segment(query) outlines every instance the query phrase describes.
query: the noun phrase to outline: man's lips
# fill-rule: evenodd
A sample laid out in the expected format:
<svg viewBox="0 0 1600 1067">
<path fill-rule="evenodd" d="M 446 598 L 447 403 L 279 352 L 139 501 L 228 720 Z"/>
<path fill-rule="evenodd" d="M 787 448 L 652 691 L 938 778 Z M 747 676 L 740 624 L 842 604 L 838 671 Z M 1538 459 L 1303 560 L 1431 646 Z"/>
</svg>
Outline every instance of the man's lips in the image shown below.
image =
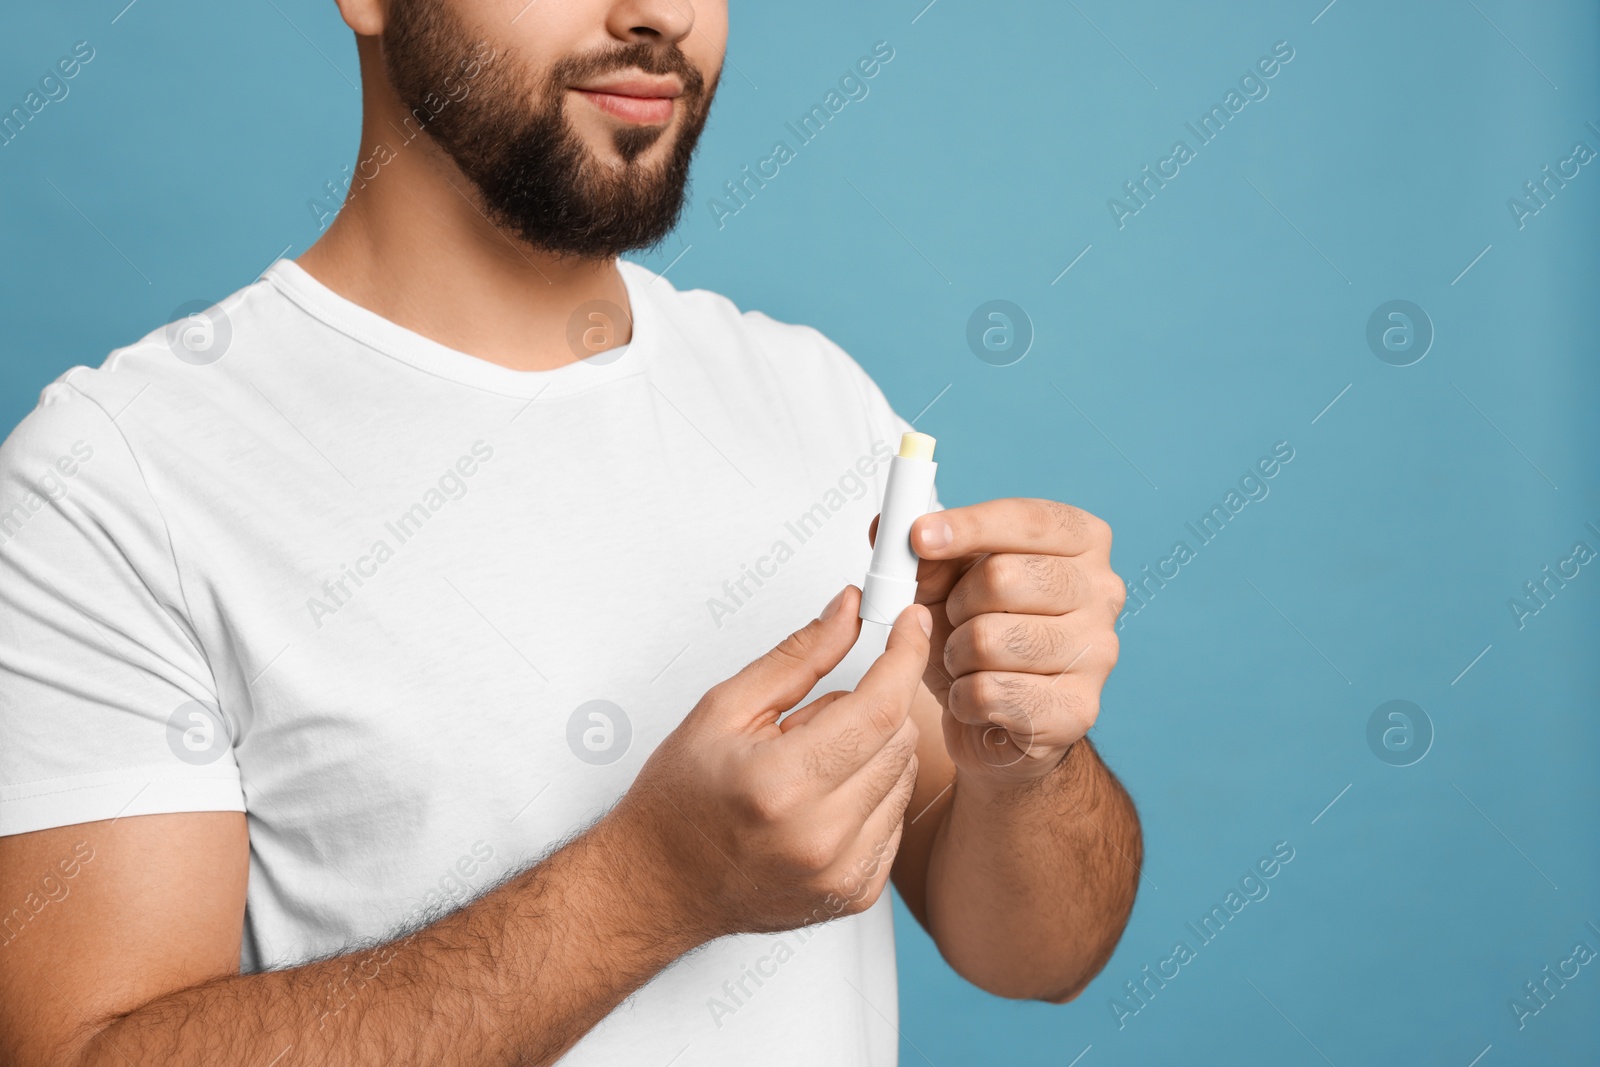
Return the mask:
<svg viewBox="0 0 1600 1067">
<path fill-rule="evenodd" d="M 666 78 L 631 77 L 582 87 L 573 87 L 573 91 L 581 95 L 597 108 L 623 121 L 641 124 L 664 124 L 672 118 L 675 99 L 683 93 L 676 79 Z"/>
</svg>

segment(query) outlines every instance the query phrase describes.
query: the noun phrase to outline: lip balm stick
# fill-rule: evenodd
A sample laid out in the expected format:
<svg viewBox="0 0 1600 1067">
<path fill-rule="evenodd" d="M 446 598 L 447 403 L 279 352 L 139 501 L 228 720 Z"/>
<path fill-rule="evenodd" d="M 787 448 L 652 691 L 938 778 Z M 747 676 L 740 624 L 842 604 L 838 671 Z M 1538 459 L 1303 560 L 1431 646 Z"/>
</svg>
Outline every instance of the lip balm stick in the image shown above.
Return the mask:
<svg viewBox="0 0 1600 1067">
<path fill-rule="evenodd" d="M 857 679 L 885 649 L 895 618 L 914 601 L 919 558 L 911 548 L 909 539 L 912 522 L 928 511 L 933 498 L 936 465 L 932 460 L 935 439 L 925 434 L 910 431 L 904 434 L 898 456 L 892 456 L 871 559 L 865 580 L 861 583 L 862 595 L 859 616 L 862 621 L 857 641 L 841 662 L 800 701 L 802 705 L 827 692 L 854 688 Z"/>
<path fill-rule="evenodd" d="M 870 564 L 862 589 L 859 617 L 866 623 L 881 624 L 883 643 L 887 641 L 888 630 L 902 611 L 914 602 L 917 569 L 920 561 L 909 542 L 911 526 L 916 519 L 928 512 L 933 498 L 937 465 L 932 458 L 936 441 L 932 436 L 913 431 L 903 434 L 899 452 L 891 461 Z"/>
</svg>

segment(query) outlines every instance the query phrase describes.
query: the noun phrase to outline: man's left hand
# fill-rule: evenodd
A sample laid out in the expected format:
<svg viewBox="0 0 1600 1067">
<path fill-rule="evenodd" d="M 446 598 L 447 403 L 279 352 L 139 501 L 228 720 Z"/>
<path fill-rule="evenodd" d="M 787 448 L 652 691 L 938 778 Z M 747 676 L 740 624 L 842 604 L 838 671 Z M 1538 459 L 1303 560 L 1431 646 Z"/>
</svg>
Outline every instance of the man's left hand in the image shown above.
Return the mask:
<svg viewBox="0 0 1600 1067">
<path fill-rule="evenodd" d="M 1078 508 L 1053 500 L 1012 498 L 949 509 L 920 517 L 912 527 L 911 545 L 921 559 L 917 600 L 931 608 L 934 624 L 924 682 L 943 706 L 946 747 L 960 772 L 997 785 L 1025 783 L 1048 774 L 1097 720 L 1102 688 L 1119 655 L 1114 625 L 1126 598 L 1125 585 L 1110 567 L 1111 529 L 1105 521 Z"/>
</svg>

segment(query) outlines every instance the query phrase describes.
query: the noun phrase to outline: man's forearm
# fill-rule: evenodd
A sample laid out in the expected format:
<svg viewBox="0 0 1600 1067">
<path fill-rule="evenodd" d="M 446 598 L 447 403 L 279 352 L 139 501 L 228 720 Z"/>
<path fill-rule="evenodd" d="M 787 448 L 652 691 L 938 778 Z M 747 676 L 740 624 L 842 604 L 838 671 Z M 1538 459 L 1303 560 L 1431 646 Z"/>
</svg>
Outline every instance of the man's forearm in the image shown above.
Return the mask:
<svg viewBox="0 0 1600 1067">
<path fill-rule="evenodd" d="M 1127 921 L 1137 887 L 1143 848 L 1137 816 L 1126 792 L 1084 739 L 1074 744 L 1051 773 L 1025 786 L 997 787 L 958 774 L 950 805 L 935 838 L 928 869 L 927 906 L 929 928 L 944 957 L 963 977 L 1000 996 L 1061 1001 L 1076 995 L 1106 963 Z"/>
<path fill-rule="evenodd" d="M 451 915 L 378 949 L 279 971 L 227 977 L 169 994 L 106 1023 L 82 1048 L 81 1067 L 142 1065 L 311 1064 L 342 1067 L 407 1064 L 449 1065 L 546 1064 L 557 1058 L 619 1003 L 677 957 L 708 938 L 673 915 L 669 869 L 607 818 L 544 861 Z"/>
</svg>

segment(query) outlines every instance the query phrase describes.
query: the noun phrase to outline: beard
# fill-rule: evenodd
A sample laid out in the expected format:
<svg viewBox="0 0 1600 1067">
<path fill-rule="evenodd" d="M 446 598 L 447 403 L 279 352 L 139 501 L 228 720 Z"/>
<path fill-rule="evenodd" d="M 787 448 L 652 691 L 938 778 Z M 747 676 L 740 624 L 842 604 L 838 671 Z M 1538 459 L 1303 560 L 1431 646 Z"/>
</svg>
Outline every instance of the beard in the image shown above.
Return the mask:
<svg viewBox="0 0 1600 1067">
<path fill-rule="evenodd" d="M 446 3 L 435 0 L 395 0 L 381 40 L 386 73 L 405 107 L 416 116 L 433 115 L 422 127 L 477 189 L 487 219 L 535 248 L 582 259 L 606 259 L 659 244 L 674 228 L 685 207 L 691 160 L 715 94 L 716 76 L 709 83 L 675 45 L 636 43 L 561 59 L 542 80 L 506 54 L 480 61 L 482 68 L 465 93 L 441 106 L 447 78 L 462 84 L 464 63 L 479 50 L 479 43 Z M 623 163 L 615 167 L 596 158 L 565 115 L 569 86 L 624 68 L 680 78 L 684 92 L 678 99 L 679 122 L 665 127 L 622 126 L 613 133 L 613 145 Z M 638 160 L 664 136 L 676 137 L 664 159 L 652 165 Z"/>
</svg>

